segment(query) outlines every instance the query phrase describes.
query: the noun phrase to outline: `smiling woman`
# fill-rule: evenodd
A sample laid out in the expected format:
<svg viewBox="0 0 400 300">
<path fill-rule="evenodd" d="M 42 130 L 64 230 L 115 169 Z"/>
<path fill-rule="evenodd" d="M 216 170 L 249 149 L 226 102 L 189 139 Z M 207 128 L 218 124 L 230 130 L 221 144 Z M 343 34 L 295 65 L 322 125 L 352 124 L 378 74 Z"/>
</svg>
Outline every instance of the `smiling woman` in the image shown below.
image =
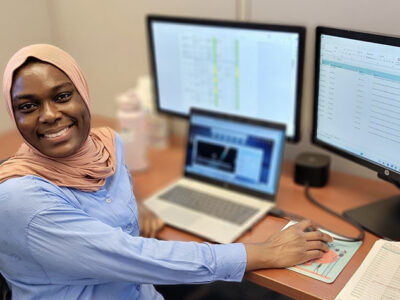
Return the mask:
<svg viewBox="0 0 400 300">
<path fill-rule="evenodd" d="M 12 57 L 6 67 L 3 79 L 3 92 L 9 113 L 25 141 L 15 155 L 1 166 L 0 182 L 12 178 L 28 175 L 33 175 L 45 178 L 56 185 L 76 188 L 88 192 L 97 190 L 104 185 L 106 178 L 110 176 L 115 172 L 116 164 L 115 132 L 108 128 L 101 128 L 90 131 L 90 98 L 86 81 L 79 67 L 70 55 L 57 47 L 50 45 L 37 44 L 23 48 Z M 59 160 L 54 158 L 64 158 Z"/>
<path fill-rule="evenodd" d="M 304 262 L 319 257 L 328 249 L 324 242 L 329 241 L 330 237 L 318 231 L 307 232 L 303 231 L 312 225 L 310 221 L 302 222 L 274 235 L 265 243 L 214 245 L 203 243 L 190 243 L 158 240 L 144 237 L 153 237 L 162 225 L 162 221 L 136 204 L 129 172 L 125 166 L 122 142 L 119 136 L 109 128 L 90 128 L 90 98 L 85 79 L 78 66 L 71 56 L 59 48 L 49 45 L 32 45 L 19 50 L 7 64 L 3 80 L 3 92 L 8 112 L 25 141 L 15 155 L 0 165 L 0 270 L 11 289 L 14 299 L 163 299 L 151 284 L 204 283 L 220 280 L 229 281 L 241 281 L 245 271 L 263 268 L 282 267 Z M 144 213 L 149 218 L 143 223 Z"/>
<path fill-rule="evenodd" d="M 17 127 L 21 134 L 27 142 L 40 152 L 51 157 L 65 157 L 75 153 L 83 144 L 89 134 L 90 126 L 90 117 L 89 110 L 69 78 L 62 71 L 50 64 L 30 60 L 14 73 L 14 82 L 11 93 L 13 110 Z"/>
</svg>

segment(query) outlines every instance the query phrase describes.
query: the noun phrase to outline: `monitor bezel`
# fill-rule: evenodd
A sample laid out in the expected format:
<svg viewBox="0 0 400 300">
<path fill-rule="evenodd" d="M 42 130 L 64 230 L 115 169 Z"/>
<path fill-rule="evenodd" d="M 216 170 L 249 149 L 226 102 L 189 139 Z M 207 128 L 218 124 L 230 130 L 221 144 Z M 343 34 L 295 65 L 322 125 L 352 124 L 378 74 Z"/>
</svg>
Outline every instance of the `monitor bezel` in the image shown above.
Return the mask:
<svg viewBox="0 0 400 300">
<path fill-rule="evenodd" d="M 279 160 L 279 167 L 278 169 L 279 175 L 276 182 L 275 190 L 274 194 L 254 190 L 241 186 L 231 183 L 227 183 L 222 181 L 197 174 L 190 173 L 186 171 L 187 157 L 187 153 L 185 153 L 184 170 L 184 176 L 188 178 L 199 179 L 204 182 L 206 182 L 218 187 L 239 192 L 246 195 L 251 195 L 259 198 L 268 200 L 275 201 L 279 190 L 279 184 L 282 172 L 283 166 L 283 160 L 284 154 L 285 142 L 283 141 L 282 145 L 281 154 Z M 283 131 L 285 135 L 286 126 L 285 124 L 266 121 L 261 120 L 257 119 L 249 118 L 228 114 L 207 110 L 192 107 L 190 110 L 189 119 L 193 114 L 213 117 L 217 117 L 246 124 L 250 124 L 254 125 L 265 126 L 279 130 Z M 190 141 L 189 139 L 191 127 L 189 126 L 188 136 L 186 149 L 188 149 Z"/>
<path fill-rule="evenodd" d="M 321 26 L 316 27 L 315 53 L 314 92 L 313 115 L 313 120 L 311 140 L 312 143 L 320 147 L 330 151 L 343 157 L 377 172 L 378 177 L 395 184 L 400 183 L 400 174 L 390 169 L 388 169 L 378 164 L 351 153 L 343 150 L 340 148 L 321 140 L 317 138 L 318 118 L 318 103 L 319 87 L 320 65 L 320 58 L 321 36 L 325 34 L 326 35 L 376 43 L 400 47 L 400 38 L 398 37 L 384 35 L 336 28 Z"/>
<path fill-rule="evenodd" d="M 163 22 L 179 24 L 201 25 L 208 26 L 227 27 L 243 29 L 263 30 L 293 33 L 297 33 L 299 36 L 298 59 L 297 70 L 297 83 L 295 95 L 294 128 L 294 136 L 286 136 L 286 141 L 293 143 L 299 142 L 301 130 L 300 126 L 302 99 L 303 78 L 304 66 L 305 40 L 306 30 L 304 26 L 274 24 L 254 23 L 249 22 L 206 19 L 182 17 L 154 15 L 147 15 L 147 30 L 148 44 L 150 55 L 151 75 L 153 79 L 153 88 L 155 99 L 157 112 L 181 118 L 188 119 L 190 111 L 186 114 L 181 113 L 167 109 L 161 107 L 157 76 L 157 72 L 152 25 L 153 22 Z M 274 121 L 272 120 L 260 119 L 267 121 Z"/>
</svg>

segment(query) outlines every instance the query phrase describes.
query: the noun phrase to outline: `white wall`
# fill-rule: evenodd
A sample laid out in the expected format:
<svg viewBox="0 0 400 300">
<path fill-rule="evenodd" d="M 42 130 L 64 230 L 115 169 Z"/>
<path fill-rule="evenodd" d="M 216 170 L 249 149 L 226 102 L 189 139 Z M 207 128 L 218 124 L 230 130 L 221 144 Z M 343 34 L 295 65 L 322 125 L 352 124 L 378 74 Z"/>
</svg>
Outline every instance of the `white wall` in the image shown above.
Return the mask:
<svg viewBox="0 0 400 300">
<path fill-rule="evenodd" d="M 48 0 L 14 0 L 10 1 L 6 0 L 0 0 L 0 73 L 2 78 L 3 72 L 8 60 L 12 54 L 22 47 L 34 43 L 50 43 L 52 40 L 51 26 L 49 17 Z M 0 131 L 4 131 L 13 127 L 13 123 L 4 109 L 2 92 L 0 98 Z"/>
<path fill-rule="evenodd" d="M 209 0 L 205 1 L 189 0 L 171 0 L 165 1 L 157 0 L 137 0 L 133 1 L 125 0 L 88 0 L 84 1 L 80 0 L 51 0 L 52 23 L 55 28 L 55 43 L 74 56 L 83 69 L 88 81 L 91 93 L 93 111 L 98 114 L 114 116 L 116 108 L 114 102 L 114 95 L 134 86 L 138 77 L 144 74 L 149 74 L 145 20 L 145 16 L 150 13 L 203 17 L 233 19 L 235 15 L 235 2 L 230 0 Z"/>
<path fill-rule="evenodd" d="M 0 36 L 2 43 L 0 54 L 0 70 L 3 71 L 8 60 L 15 51 L 26 45 L 34 43 L 51 43 L 62 48 L 71 54 L 81 66 L 87 78 L 92 98 L 92 105 L 93 113 L 113 117 L 116 109 L 114 102 L 114 95 L 134 86 L 139 75 L 149 74 L 145 25 L 145 15 L 151 13 L 229 19 L 234 19 L 236 11 L 236 2 L 231 0 L 184 0 L 83 0 L 16 0 L 10 1 L 0 0 Z M 0 109 L 0 132 L 13 128 L 13 124 L 9 119 L 4 109 Z"/>
</svg>

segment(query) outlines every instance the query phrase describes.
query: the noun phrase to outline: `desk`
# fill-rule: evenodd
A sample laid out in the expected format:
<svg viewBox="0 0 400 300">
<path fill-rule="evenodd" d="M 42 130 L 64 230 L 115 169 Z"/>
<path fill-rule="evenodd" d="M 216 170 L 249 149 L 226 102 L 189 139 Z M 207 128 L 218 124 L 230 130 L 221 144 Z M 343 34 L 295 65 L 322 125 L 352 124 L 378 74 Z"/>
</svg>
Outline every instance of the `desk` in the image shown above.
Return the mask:
<svg viewBox="0 0 400 300">
<path fill-rule="evenodd" d="M 247 274 L 246 279 L 268 288 L 296 299 L 334 299 L 359 266 L 378 237 L 366 232 L 365 241 L 333 284 L 324 283 L 286 269 L 275 269 L 255 271 Z M 338 172 L 331 172 L 329 184 L 323 188 L 312 188 L 311 192 L 317 200 L 338 212 L 398 193 L 397 188 L 383 181 L 364 178 Z M 133 174 L 134 188 L 138 200 L 142 200 L 161 188 L 182 176 L 184 157 L 184 139 L 172 138 L 170 148 L 163 150 L 149 150 L 150 169 L 145 172 Z M 356 237 L 359 233 L 353 227 L 309 203 L 304 194 L 304 187 L 293 183 L 293 164 L 285 161 L 281 178 L 277 202 L 278 207 L 292 213 L 299 214 L 339 233 Z M 287 220 L 270 216 L 266 216 L 248 232 L 238 239 L 238 242 L 258 242 L 265 241 L 269 236 L 278 231 L 286 224 Z M 203 239 L 167 226 L 159 234 L 159 238 L 167 240 L 194 241 L 202 242 Z"/>
<path fill-rule="evenodd" d="M 377 238 L 373 234 L 366 233 L 364 242 L 334 283 L 327 284 L 286 269 L 273 269 L 256 271 L 246 274 L 246 279 L 268 288 L 296 299 L 334 299 L 361 263 Z M 398 193 L 395 187 L 383 181 L 368 179 L 332 171 L 329 183 L 326 187 L 311 189 L 311 193 L 322 203 L 338 212 Z M 145 171 L 133 173 L 132 178 L 136 197 L 140 201 L 182 176 L 184 157 L 184 146 L 185 142 L 183 138 L 175 137 L 171 139 L 170 147 L 162 150 L 152 149 L 148 150 L 149 168 Z M 278 207 L 292 213 L 300 214 L 340 233 L 348 235 L 357 236 L 357 231 L 350 226 L 309 203 L 304 195 L 304 187 L 293 183 L 293 164 L 285 161 L 281 178 L 277 202 Z M 257 242 L 266 240 L 269 236 L 278 231 L 286 224 L 286 220 L 270 216 L 266 216 L 238 240 L 238 242 Z M 21 142 L 16 131 L 0 134 L 0 159 L 10 156 Z M 167 240 L 194 241 L 202 242 L 202 239 L 192 235 L 167 226 L 159 234 L 159 238 Z M 115 128 L 114 123 L 106 119 L 101 119 L 93 124 L 108 124 Z"/>
</svg>

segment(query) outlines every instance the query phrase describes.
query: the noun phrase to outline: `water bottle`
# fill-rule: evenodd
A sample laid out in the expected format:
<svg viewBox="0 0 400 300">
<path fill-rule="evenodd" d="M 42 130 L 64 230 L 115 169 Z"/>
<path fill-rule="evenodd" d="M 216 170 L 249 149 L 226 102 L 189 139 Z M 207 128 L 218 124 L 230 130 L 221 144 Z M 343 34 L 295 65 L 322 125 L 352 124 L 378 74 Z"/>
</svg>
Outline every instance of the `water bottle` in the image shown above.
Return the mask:
<svg viewBox="0 0 400 300">
<path fill-rule="evenodd" d="M 116 101 L 118 105 L 117 115 L 120 131 L 119 131 L 124 147 L 124 157 L 126 165 L 130 171 L 140 171 L 145 169 L 148 167 L 147 152 L 147 123 L 146 114 L 139 99 L 133 89 L 124 93 L 121 94 L 116 97 Z"/>
</svg>

